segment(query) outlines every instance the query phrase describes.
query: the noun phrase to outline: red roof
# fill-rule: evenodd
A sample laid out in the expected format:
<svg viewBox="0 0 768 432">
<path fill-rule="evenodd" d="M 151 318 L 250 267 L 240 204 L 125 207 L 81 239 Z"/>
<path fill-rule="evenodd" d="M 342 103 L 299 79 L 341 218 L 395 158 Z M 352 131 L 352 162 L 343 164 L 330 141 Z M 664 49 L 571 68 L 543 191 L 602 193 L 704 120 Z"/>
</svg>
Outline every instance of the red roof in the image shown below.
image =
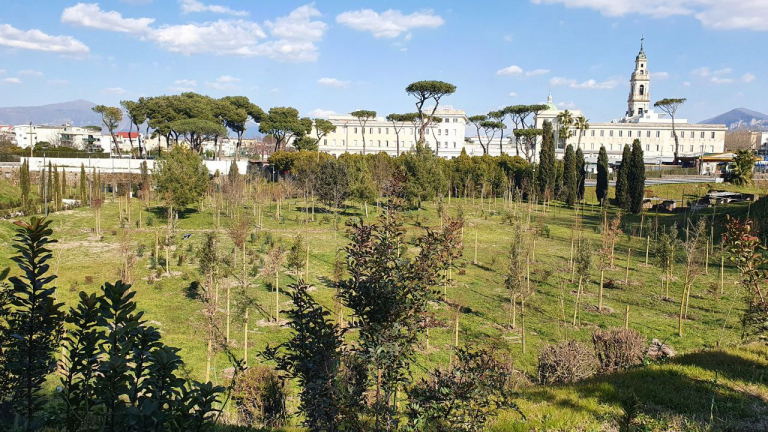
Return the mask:
<svg viewBox="0 0 768 432">
<path fill-rule="evenodd" d="M 118 132 L 117 135 L 118 136 L 122 138 L 127 138 L 125 139 L 132 138 L 136 138 L 138 137 L 138 133 L 136 132 Z"/>
</svg>

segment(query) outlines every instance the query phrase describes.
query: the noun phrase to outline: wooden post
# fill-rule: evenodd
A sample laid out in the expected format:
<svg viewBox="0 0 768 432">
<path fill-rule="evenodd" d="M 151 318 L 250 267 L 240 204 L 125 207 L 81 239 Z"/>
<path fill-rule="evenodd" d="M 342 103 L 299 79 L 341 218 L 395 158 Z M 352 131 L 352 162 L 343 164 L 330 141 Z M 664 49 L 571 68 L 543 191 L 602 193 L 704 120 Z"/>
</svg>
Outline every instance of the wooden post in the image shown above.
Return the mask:
<svg viewBox="0 0 768 432">
<path fill-rule="evenodd" d="M 230 333 L 231 311 L 231 298 L 230 294 L 231 290 L 230 286 L 231 284 L 227 283 L 226 296 L 226 339 L 225 339 L 228 345 L 230 341 Z"/>
<path fill-rule="evenodd" d="M 645 261 L 645 265 L 648 266 L 649 264 L 649 253 L 650 239 L 650 235 L 647 236 L 646 248 Z"/>
<path fill-rule="evenodd" d="M 709 240 L 708 238 L 706 243 L 705 260 L 705 274 L 708 274 L 708 270 L 709 254 Z"/>
<path fill-rule="evenodd" d="M 628 286 L 629 278 L 629 270 L 631 259 L 631 248 L 629 248 L 628 251 L 626 267 L 625 284 L 625 286 Z"/>
<path fill-rule="evenodd" d="M 720 277 L 720 294 L 723 295 L 724 293 L 724 255 L 721 255 Z"/>
<path fill-rule="evenodd" d="M 155 232 L 155 245 L 154 250 L 155 266 L 159 265 L 159 234 L 157 230 Z"/>
<path fill-rule="evenodd" d="M 628 329 L 629 319 L 629 305 L 626 305 L 625 314 L 625 321 L 624 325 L 625 329 Z"/>
<path fill-rule="evenodd" d="M 477 265 L 476 264 L 478 263 L 477 259 L 478 247 L 478 229 L 476 229 L 475 235 L 474 254 L 473 264 Z"/>
<path fill-rule="evenodd" d="M 279 277 L 277 269 L 276 268 L 275 275 L 275 321 L 279 326 Z"/>
<path fill-rule="evenodd" d="M 306 260 L 305 258 L 305 273 L 306 283 L 309 283 L 309 260 L 310 254 L 309 239 L 307 236 Z"/>
<path fill-rule="evenodd" d="M 461 310 L 461 306 L 457 306 L 456 311 L 455 326 L 454 343 L 454 347 L 458 347 L 459 341 L 459 319 Z"/>
<path fill-rule="evenodd" d="M 526 352 L 526 340 L 525 321 L 524 319 L 525 315 L 525 299 L 524 297 L 521 301 L 521 336 L 522 350 L 524 355 Z"/>
<path fill-rule="evenodd" d="M 531 261 L 535 263 L 536 261 L 536 238 L 534 235 L 532 243 L 531 256 Z"/>
<path fill-rule="evenodd" d="M 604 279 L 604 269 L 601 269 L 600 279 L 599 292 L 598 309 L 601 313 L 602 312 L 603 306 L 603 301 Z"/>
<path fill-rule="evenodd" d="M 244 334 L 244 363 L 247 368 L 248 362 L 248 326 L 249 314 L 248 309 L 247 307 L 245 311 Z"/>
</svg>

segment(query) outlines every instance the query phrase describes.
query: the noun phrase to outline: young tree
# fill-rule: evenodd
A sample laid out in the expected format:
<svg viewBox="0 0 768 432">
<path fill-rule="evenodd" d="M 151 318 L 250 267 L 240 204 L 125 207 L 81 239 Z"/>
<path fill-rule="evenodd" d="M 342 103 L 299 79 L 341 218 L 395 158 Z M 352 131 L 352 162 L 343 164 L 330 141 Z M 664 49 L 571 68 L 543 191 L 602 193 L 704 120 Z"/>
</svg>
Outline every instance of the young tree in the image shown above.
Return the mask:
<svg viewBox="0 0 768 432">
<path fill-rule="evenodd" d="M 401 130 L 402 130 L 406 123 L 413 123 L 419 115 L 415 113 L 398 114 L 392 113 L 387 116 L 386 120 L 392 123 L 396 136 L 396 156 L 400 156 L 400 143 L 399 134 Z"/>
<path fill-rule="evenodd" d="M 523 226 L 519 223 L 513 223 L 510 236 L 511 244 L 505 282 L 505 286 L 510 295 L 511 321 L 510 326 L 512 329 L 516 328 L 516 313 L 517 299 L 525 295 L 526 280 L 528 257 L 528 245 L 523 230 Z"/>
<path fill-rule="evenodd" d="M 608 195 L 608 190 L 609 184 L 608 177 L 609 169 L 607 152 L 604 146 L 601 146 L 599 151 L 597 165 L 596 197 L 602 206 L 604 204 L 604 200 Z"/>
<path fill-rule="evenodd" d="M 366 153 L 366 145 L 365 134 L 366 124 L 370 121 L 375 120 L 376 116 L 376 111 L 364 110 L 357 110 L 350 113 L 351 116 L 357 119 L 359 125 L 360 125 L 362 136 L 362 141 L 363 147 L 362 154 L 365 155 Z"/>
<path fill-rule="evenodd" d="M 10 383 L 12 413 L 17 416 L 19 425 L 25 430 L 36 430 L 43 424 L 39 415 L 44 403 L 43 386 L 49 373 L 54 371 L 56 363 L 55 353 L 62 333 L 64 314 L 61 309 L 64 304 L 56 302 L 56 287 L 52 285 L 57 276 L 48 274 L 50 267 L 48 262 L 54 257 L 48 245 L 57 242 L 51 238 L 50 221 L 33 217 L 29 224 L 17 220 L 15 243 L 12 247 L 18 252 L 11 258 L 21 269 L 22 275 L 8 278 L 11 286 L 3 289 L 0 298 L 0 339 L 3 343 L 0 367 L 0 380 Z"/>
<path fill-rule="evenodd" d="M 424 143 L 425 137 L 425 133 L 431 122 L 434 115 L 438 108 L 440 100 L 445 96 L 452 94 L 456 91 L 456 86 L 445 82 L 432 80 L 425 80 L 411 83 L 405 89 L 408 95 L 414 96 L 417 99 L 416 106 L 421 126 L 419 133 L 418 142 Z M 431 113 L 425 113 L 423 109 L 425 103 L 430 100 L 435 101 Z"/>
<path fill-rule="evenodd" d="M 615 196 L 616 206 L 624 210 L 629 210 L 630 206 L 629 185 L 628 173 L 630 172 L 631 156 L 631 151 L 629 146 L 625 144 L 624 148 L 622 158 L 618 172 L 615 189 Z"/>
<path fill-rule="evenodd" d="M 116 134 L 115 134 L 122 120 L 123 116 L 122 110 L 117 107 L 109 107 L 102 105 L 97 105 L 91 109 L 102 116 L 102 122 L 104 126 L 110 134 L 114 148 L 118 155 L 121 156 L 121 150 L 117 142 Z"/>
<path fill-rule="evenodd" d="M 669 115 L 672 121 L 672 131 L 675 142 L 674 159 L 673 163 L 677 164 L 679 160 L 679 141 L 675 126 L 675 118 L 677 110 L 688 100 L 684 98 L 665 98 L 654 103 L 654 106 L 660 109 Z"/>
<path fill-rule="evenodd" d="M 140 125 L 147 121 L 147 111 L 146 104 L 143 102 L 145 98 L 141 97 L 139 102 L 128 100 L 121 101 L 120 104 L 127 114 L 129 121 L 129 134 L 128 134 L 131 150 L 133 150 L 133 128 L 136 127 L 137 132 L 140 132 Z M 139 143 L 138 153 L 140 157 L 144 153 L 139 139 L 138 145 Z"/>
<path fill-rule="evenodd" d="M 350 183 L 347 165 L 341 163 L 335 159 L 330 159 L 323 162 L 319 167 L 318 174 L 319 181 L 317 190 L 319 199 L 328 206 L 332 208 L 335 214 L 343 204 L 350 192 Z"/>
<path fill-rule="evenodd" d="M 22 208 L 25 213 L 28 212 L 31 207 L 30 202 L 30 187 L 31 189 L 30 181 L 29 160 L 25 159 L 21 166 L 19 173 L 19 184 L 21 192 Z"/>
<path fill-rule="evenodd" d="M 264 352 L 265 358 L 275 361 L 278 369 L 297 382 L 300 389 L 300 409 L 304 414 L 304 424 L 311 432 L 330 431 L 338 431 L 342 408 L 340 403 L 338 379 L 341 366 L 342 331 L 329 317 L 330 313 L 317 303 L 307 291 L 310 286 L 302 282 L 291 285 L 288 295 L 293 307 L 286 312 L 289 318 L 288 325 L 292 331 L 291 337 L 288 341 L 273 347 L 267 346 Z"/>
<path fill-rule="evenodd" d="M 573 322 L 574 327 L 579 322 L 580 316 L 580 300 L 584 285 L 586 285 L 589 279 L 589 273 L 591 266 L 591 261 L 592 253 L 590 241 L 582 236 L 579 237 L 577 248 L 575 262 L 576 271 L 579 277 L 574 313 Z"/>
<path fill-rule="evenodd" d="M 579 147 L 576 151 L 576 158 L 577 178 L 578 176 L 577 185 L 577 199 L 580 203 L 584 198 L 585 193 L 586 173 L 586 165 L 585 156 L 583 150 Z"/>
<path fill-rule="evenodd" d="M 693 230 L 688 229 L 686 240 L 683 244 L 686 260 L 686 265 L 684 281 L 684 288 L 681 301 L 678 325 L 678 336 L 683 337 L 683 320 L 687 318 L 691 290 L 695 284 L 697 278 L 704 273 L 703 262 L 705 258 L 706 247 L 705 243 L 707 236 L 706 223 L 706 219 L 702 218 L 693 226 Z"/>
<path fill-rule="evenodd" d="M 746 307 L 742 316 L 742 339 L 752 336 L 759 336 L 764 337 L 768 330 L 768 296 L 765 285 L 768 280 L 768 272 L 765 268 L 768 263 L 767 249 L 761 245 L 760 239 L 754 228 L 756 222 L 749 220 L 729 219 L 726 226 L 726 233 L 723 238 L 731 262 L 735 264 L 741 273 L 741 284 L 744 289 L 744 300 Z"/>
<path fill-rule="evenodd" d="M 366 366 L 369 382 L 375 385 L 372 407 L 376 430 L 391 428 L 396 414 L 395 391 L 409 381 L 409 367 L 415 359 L 415 345 L 425 324 L 425 314 L 431 301 L 437 300 L 435 289 L 442 280 L 442 272 L 458 255 L 461 244 L 459 238 L 460 222 L 448 220 L 441 233 L 429 230 L 417 240 L 418 251 L 415 257 L 410 258 L 401 253 L 405 235 L 402 218 L 391 206 L 375 225 L 365 225 L 362 221 L 350 224 L 349 236 L 352 243 L 347 247 L 349 278 L 340 283 L 340 297 L 352 313 L 351 324 L 360 332 L 354 350 Z"/>
<path fill-rule="evenodd" d="M 295 271 L 297 280 L 301 279 L 301 269 L 304 263 L 304 255 L 306 252 L 306 246 L 303 237 L 297 234 L 291 247 L 288 252 L 287 259 L 287 266 Z"/>
<path fill-rule="evenodd" d="M 85 164 L 81 164 L 81 168 L 79 178 L 79 189 L 80 205 L 85 206 L 88 202 L 88 181 L 86 171 L 84 165 Z"/>
<path fill-rule="evenodd" d="M 642 213 L 642 208 L 645 190 L 645 167 L 643 153 L 639 139 L 635 139 L 633 143 L 627 174 L 627 184 L 629 203 L 629 210 L 635 214 Z"/>
<path fill-rule="evenodd" d="M 543 135 L 543 129 L 528 128 L 524 129 L 515 129 L 513 132 L 515 136 L 515 141 L 517 146 L 522 140 L 525 159 L 529 164 L 533 164 L 533 159 L 535 155 L 535 150 L 538 137 Z"/>
<path fill-rule="evenodd" d="M 477 139 L 483 150 L 484 155 L 488 154 L 491 144 L 497 132 L 500 131 L 503 133 L 505 126 L 501 121 L 492 120 L 489 115 L 476 115 L 468 118 L 469 122 L 476 127 L 477 133 Z M 488 141 L 484 143 L 481 135 L 481 128 L 485 136 Z M 497 116 L 500 112 L 496 112 Z"/>
<path fill-rule="evenodd" d="M 543 127 L 543 136 L 541 150 L 540 148 L 538 171 L 537 175 L 539 195 L 545 199 L 550 198 L 555 186 L 556 168 L 556 161 L 554 139 L 554 135 L 551 122 L 545 121 Z"/>
<path fill-rule="evenodd" d="M 563 188 L 564 202 L 569 206 L 573 206 L 577 200 L 579 181 L 578 170 L 575 152 L 572 145 L 568 144 L 566 148 L 563 164 Z"/>
<path fill-rule="evenodd" d="M 656 264 L 660 269 L 662 274 L 662 288 L 665 288 L 663 295 L 665 299 L 669 298 L 669 288 L 672 276 L 672 270 L 674 263 L 674 252 L 678 242 L 677 235 L 677 225 L 672 225 L 669 230 L 664 228 L 655 243 L 654 255 Z"/>
<path fill-rule="evenodd" d="M 176 134 L 184 139 L 197 154 L 203 154 L 203 143 L 207 141 L 211 141 L 218 137 L 226 135 L 226 128 L 217 122 L 205 119 L 195 118 L 185 119 L 174 121 L 171 126 Z"/>
<path fill-rule="evenodd" d="M 165 155 L 164 159 L 158 161 L 157 168 L 153 174 L 157 185 L 157 189 L 165 201 L 168 213 L 169 225 L 173 214 L 173 208 L 184 208 L 198 201 L 208 189 L 209 174 L 199 154 L 181 146 L 175 146 L 172 150 Z"/>
<path fill-rule="evenodd" d="M 224 119 L 226 127 L 236 133 L 237 137 L 237 146 L 235 154 L 235 161 L 239 157 L 242 145 L 242 138 L 246 130 L 246 124 L 249 118 L 256 123 L 261 123 L 265 116 L 264 112 L 260 107 L 253 103 L 245 96 L 228 96 L 221 99 L 219 103 L 229 104 L 232 108 Z"/>
</svg>

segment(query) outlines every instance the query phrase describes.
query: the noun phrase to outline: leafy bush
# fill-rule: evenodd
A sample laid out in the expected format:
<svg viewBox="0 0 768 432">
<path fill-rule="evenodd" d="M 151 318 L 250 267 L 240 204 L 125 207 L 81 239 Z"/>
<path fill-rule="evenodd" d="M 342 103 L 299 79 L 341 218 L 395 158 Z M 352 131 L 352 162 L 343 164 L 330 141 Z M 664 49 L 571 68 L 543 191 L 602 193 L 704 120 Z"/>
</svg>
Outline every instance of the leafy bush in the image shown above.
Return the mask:
<svg viewBox="0 0 768 432">
<path fill-rule="evenodd" d="M 640 333 L 632 329 L 616 328 L 611 328 L 604 330 L 597 330 L 592 334 L 592 338 L 595 350 L 599 363 L 601 372 L 613 372 L 619 370 L 624 370 L 643 362 L 647 341 Z"/>
<path fill-rule="evenodd" d="M 597 359 L 593 351 L 587 346 L 576 341 L 571 341 L 547 346 L 540 352 L 538 369 L 539 381 L 543 384 L 568 383 L 587 378 L 595 374 L 598 364 Z"/>
<path fill-rule="evenodd" d="M 259 365 L 250 368 L 239 378 L 233 392 L 232 397 L 242 422 L 247 425 L 259 423 L 266 427 L 282 427 L 287 417 L 286 403 L 287 393 L 284 382 L 275 371 L 265 366 Z"/>
</svg>

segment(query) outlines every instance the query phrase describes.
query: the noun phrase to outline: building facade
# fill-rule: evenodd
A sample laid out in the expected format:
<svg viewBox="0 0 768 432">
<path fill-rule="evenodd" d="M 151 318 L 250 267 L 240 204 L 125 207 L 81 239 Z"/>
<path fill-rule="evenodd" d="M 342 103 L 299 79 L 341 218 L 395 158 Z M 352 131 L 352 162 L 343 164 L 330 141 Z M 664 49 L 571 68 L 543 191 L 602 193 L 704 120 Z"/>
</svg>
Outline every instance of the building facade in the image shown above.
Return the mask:
<svg viewBox="0 0 768 432">
<path fill-rule="evenodd" d="M 595 163 L 601 146 L 605 147 L 611 164 L 619 163 L 625 145 L 631 145 L 636 138 L 640 140 L 646 163 L 651 164 L 673 163 L 675 153 L 675 138 L 673 132 L 672 119 L 661 113 L 657 113 L 651 108 L 650 89 L 651 82 L 648 61 L 641 42 L 641 49 L 635 60 L 635 66 L 630 78 L 630 90 L 627 110 L 623 118 L 609 122 L 589 122 L 589 129 L 579 131 L 573 123 L 569 128 L 569 137 L 565 140 L 556 139 L 556 153 L 558 158 L 563 159 L 566 145 L 571 144 L 575 148 L 581 148 L 588 163 Z M 678 156 L 684 161 L 692 162 L 704 154 L 724 152 L 726 125 L 692 124 L 685 119 L 676 118 L 674 124 L 679 143 Z M 567 111 L 574 120 L 584 114 L 577 110 L 570 111 L 558 109 L 553 103 L 550 94 L 547 104 L 549 108 L 536 115 L 535 127 L 542 128 L 545 121 L 551 121 L 557 138 L 560 129 L 565 126 L 557 119 Z"/>
<path fill-rule="evenodd" d="M 320 150 L 337 156 L 347 152 L 352 153 L 375 153 L 384 152 L 393 156 L 413 149 L 419 137 L 419 124 L 410 122 L 394 124 L 381 117 L 370 120 L 363 126 L 358 119 L 350 115 L 333 115 L 327 119 L 336 126 L 336 130 L 323 137 L 318 144 Z M 437 108 L 435 116 L 440 117 L 443 121 L 429 125 L 425 135 L 425 144 L 436 151 L 438 156 L 446 158 L 453 158 L 461 154 L 462 149 L 466 146 L 476 146 L 480 149 L 479 145 L 465 143 L 467 118 L 464 110 L 454 109 L 451 105 Z M 471 147 L 467 152 L 474 151 Z M 362 143 L 365 139 L 365 149 Z M 431 108 L 424 111 L 431 112 Z M 311 135 L 315 136 L 314 129 Z"/>
<path fill-rule="evenodd" d="M 77 127 L 68 125 L 58 126 L 36 125 L 18 125 L 13 127 L 13 131 L 18 146 L 24 148 L 43 142 L 49 143 L 50 145 L 71 147 L 83 150 L 102 146 L 102 141 L 101 130 L 92 128 L 82 127 Z"/>
</svg>

